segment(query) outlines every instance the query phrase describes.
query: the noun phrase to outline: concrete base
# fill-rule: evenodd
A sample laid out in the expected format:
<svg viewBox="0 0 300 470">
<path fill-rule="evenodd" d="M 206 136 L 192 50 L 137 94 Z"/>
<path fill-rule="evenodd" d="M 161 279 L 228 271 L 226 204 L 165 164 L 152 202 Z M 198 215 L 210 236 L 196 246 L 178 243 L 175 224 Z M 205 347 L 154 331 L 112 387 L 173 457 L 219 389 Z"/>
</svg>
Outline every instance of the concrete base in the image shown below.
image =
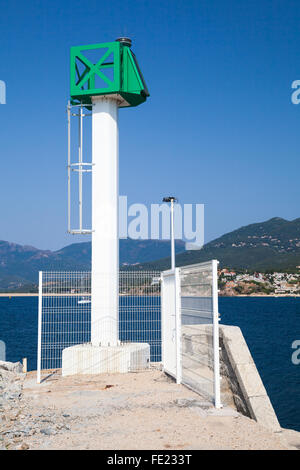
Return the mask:
<svg viewBox="0 0 300 470">
<path fill-rule="evenodd" d="M 85 344 L 69 347 L 63 350 L 62 355 L 62 375 L 67 376 L 79 374 L 123 373 L 148 369 L 150 366 L 150 346 L 145 343 L 126 343 L 119 346 L 108 346 L 110 347 L 94 346 L 91 344 Z"/>
</svg>

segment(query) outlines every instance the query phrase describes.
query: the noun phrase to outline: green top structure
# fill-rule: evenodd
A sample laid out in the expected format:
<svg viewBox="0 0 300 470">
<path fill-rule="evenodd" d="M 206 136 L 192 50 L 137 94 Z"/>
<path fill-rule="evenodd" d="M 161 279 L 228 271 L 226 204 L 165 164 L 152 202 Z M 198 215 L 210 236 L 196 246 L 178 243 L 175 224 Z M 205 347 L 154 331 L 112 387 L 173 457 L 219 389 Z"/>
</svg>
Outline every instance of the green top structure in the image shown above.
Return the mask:
<svg viewBox="0 0 300 470">
<path fill-rule="evenodd" d="M 91 104 L 91 96 L 119 95 L 121 107 L 136 106 L 144 102 L 150 96 L 147 87 L 135 56 L 131 49 L 131 40 L 127 38 L 120 38 L 113 42 L 81 46 L 71 47 L 70 74 L 70 92 L 72 103 L 76 103 Z"/>
</svg>

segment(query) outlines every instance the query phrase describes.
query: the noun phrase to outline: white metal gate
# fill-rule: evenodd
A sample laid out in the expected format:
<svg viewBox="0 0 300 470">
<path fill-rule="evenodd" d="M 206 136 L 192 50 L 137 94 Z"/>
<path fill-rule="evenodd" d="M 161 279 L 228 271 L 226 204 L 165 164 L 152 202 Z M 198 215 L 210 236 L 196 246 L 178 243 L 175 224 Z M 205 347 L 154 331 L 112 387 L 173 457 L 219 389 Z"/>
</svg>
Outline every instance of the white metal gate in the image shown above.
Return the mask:
<svg viewBox="0 0 300 470">
<path fill-rule="evenodd" d="M 196 391 L 206 398 L 214 402 L 217 408 L 221 407 L 220 398 L 219 334 L 218 293 L 218 278 L 217 269 L 218 261 L 213 260 L 208 262 L 196 264 L 175 269 L 175 271 L 166 271 L 162 273 L 162 287 L 163 365 L 166 372 L 176 377 L 178 383 L 182 383 Z"/>
<path fill-rule="evenodd" d="M 180 308 L 179 269 L 164 271 L 162 274 L 161 301 L 162 307 L 162 360 L 164 368 L 164 371 L 176 378 L 176 382 L 180 383 L 180 312 Z"/>
</svg>

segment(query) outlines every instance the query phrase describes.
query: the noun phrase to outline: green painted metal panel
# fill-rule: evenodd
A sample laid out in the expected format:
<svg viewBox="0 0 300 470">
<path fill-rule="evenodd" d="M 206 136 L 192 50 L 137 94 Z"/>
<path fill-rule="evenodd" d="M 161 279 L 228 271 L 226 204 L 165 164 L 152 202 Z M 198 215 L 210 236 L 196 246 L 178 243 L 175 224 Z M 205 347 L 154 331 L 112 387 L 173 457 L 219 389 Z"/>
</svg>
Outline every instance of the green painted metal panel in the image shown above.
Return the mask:
<svg viewBox="0 0 300 470">
<path fill-rule="evenodd" d="M 83 46 L 71 47 L 70 76 L 71 81 L 70 86 L 70 91 L 71 97 L 80 99 L 80 97 L 97 95 L 107 93 L 115 93 L 119 91 L 120 87 L 120 44 L 116 42 Z M 96 52 L 95 57 L 97 57 L 97 61 L 90 59 L 87 53 L 91 51 Z M 105 72 L 110 68 L 113 74 L 113 78 L 109 77 Z M 102 86 L 96 86 L 96 81 L 99 77 L 102 82 Z M 112 56 L 112 61 L 106 62 L 109 56 Z M 81 74 L 79 68 L 80 64 L 83 68 L 83 72 Z"/>
<path fill-rule="evenodd" d="M 136 106 L 144 102 L 149 95 L 149 93 L 135 56 L 129 47 L 117 41 L 114 42 L 72 47 L 71 49 L 70 68 L 70 93 L 72 101 L 77 100 L 89 104 L 92 96 L 112 94 L 119 94 L 125 99 L 129 106 Z"/>
</svg>

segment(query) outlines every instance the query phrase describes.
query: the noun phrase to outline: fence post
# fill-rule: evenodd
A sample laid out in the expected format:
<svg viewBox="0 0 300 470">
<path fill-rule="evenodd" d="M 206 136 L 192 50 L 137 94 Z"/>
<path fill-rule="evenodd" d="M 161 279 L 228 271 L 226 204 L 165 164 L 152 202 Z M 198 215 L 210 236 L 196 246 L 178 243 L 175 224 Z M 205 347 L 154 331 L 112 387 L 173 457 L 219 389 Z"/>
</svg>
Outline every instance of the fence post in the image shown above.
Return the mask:
<svg viewBox="0 0 300 470">
<path fill-rule="evenodd" d="M 43 272 L 39 270 L 39 287 L 38 308 L 38 344 L 37 365 L 37 383 L 40 384 L 41 380 L 41 346 L 42 326 L 42 290 Z"/>
<path fill-rule="evenodd" d="M 174 272 L 175 294 L 175 317 L 176 339 L 176 383 L 180 385 L 182 380 L 181 357 L 181 308 L 180 285 L 180 268 L 175 268 Z"/>
<path fill-rule="evenodd" d="M 214 384 L 215 408 L 221 408 L 220 385 L 220 365 L 219 342 L 219 322 L 218 299 L 218 260 L 212 260 L 212 268 L 213 276 L 212 289 L 213 311 L 213 340 L 214 362 Z"/>
<path fill-rule="evenodd" d="M 161 282 L 161 296 L 160 300 L 161 310 L 161 355 L 162 369 L 164 368 L 165 360 L 165 343 L 164 339 L 165 329 L 165 320 L 164 301 L 164 297 L 165 281 L 164 276 L 162 271 L 160 276 Z"/>
</svg>

